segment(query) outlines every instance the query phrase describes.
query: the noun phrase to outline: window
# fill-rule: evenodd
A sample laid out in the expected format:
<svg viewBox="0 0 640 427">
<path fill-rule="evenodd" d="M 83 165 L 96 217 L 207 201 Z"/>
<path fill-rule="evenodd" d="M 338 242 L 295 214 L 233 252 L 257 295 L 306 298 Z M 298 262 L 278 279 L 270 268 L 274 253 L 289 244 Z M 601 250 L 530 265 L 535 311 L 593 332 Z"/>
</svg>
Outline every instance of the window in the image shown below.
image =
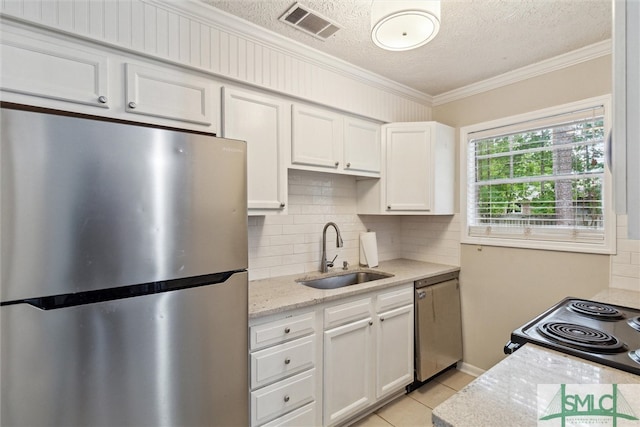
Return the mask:
<svg viewBox="0 0 640 427">
<path fill-rule="evenodd" d="M 462 128 L 461 141 L 465 142 L 464 159 L 466 163 L 462 205 L 466 208 L 462 241 L 467 243 L 606 253 L 612 253 L 615 230 L 614 216 L 611 211 L 610 173 L 607 166 L 606 139 L 609 132 L 609 98 L 599 98 L 493 122 Z"/>
</svg>

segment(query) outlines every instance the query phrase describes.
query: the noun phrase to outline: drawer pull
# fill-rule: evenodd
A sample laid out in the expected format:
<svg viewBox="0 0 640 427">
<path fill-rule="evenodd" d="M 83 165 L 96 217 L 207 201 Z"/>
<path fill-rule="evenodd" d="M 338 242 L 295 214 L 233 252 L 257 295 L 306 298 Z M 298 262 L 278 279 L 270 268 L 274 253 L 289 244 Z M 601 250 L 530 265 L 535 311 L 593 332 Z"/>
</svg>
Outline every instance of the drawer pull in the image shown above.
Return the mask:
<svg viewBox="0 0 640 427">
<path fill-rule="evenodd" d="M 291 359 L 287 357 L 287 359 L 286 357 L 284 361 L 285 365 L 286 365 L 290 364 L 291 360 Z"/>
<path fill-rule="evenodd" d="M 373 325 L 373 321 L 369 321 L 368 323 L 370 327 L 371 326 Z"/>
<path fill-rule="evenodd" d="M 284 399 L 285 404 L 287 402 L 289 402 L 290 398 L 288 395 L 285 395 L 283 401 Z"/>
<path fill-rule="evenodd" d="M 284 330 L 285 334 L 291 333 L 289 332 L 291 331 L 289 327 L 286 327 Z"/>
</svg>

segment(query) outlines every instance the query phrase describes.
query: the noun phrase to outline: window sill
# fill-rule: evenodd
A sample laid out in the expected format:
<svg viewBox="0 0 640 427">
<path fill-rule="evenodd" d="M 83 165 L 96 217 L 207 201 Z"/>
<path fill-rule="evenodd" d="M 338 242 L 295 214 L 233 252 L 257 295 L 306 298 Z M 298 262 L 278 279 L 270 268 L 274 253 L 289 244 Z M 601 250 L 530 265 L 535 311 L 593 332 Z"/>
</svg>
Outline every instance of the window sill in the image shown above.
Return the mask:
<svg viewBox="0 0 640 427">
<path fill-rule="evenodd" d="M 495 237 L 473 237 L 466 235 L 461 235 L 461 244 L 488 246 L 510 247 L 524 249 L 568 252 L 582 253 L 611 255 L 616 253 L 615 240 L 606 240 L 596 243 L 583 243 L 560 241 L 549 241 L 529 239 L 521 239 L 523 238 L 514 239 Z"/>
</svg>

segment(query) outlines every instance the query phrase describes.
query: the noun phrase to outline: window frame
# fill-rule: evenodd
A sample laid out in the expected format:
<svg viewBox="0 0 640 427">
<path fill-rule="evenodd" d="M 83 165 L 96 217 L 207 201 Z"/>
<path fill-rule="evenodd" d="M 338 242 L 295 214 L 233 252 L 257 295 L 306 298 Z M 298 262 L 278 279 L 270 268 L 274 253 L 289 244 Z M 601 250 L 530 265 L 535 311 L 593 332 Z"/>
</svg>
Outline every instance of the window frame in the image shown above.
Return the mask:
<svg viewBox="0 0 640 427">
<path fill-rule="evenodd" d="M 597 242 L 579 242 L 567 240 L 540 240 L 524 235 L 519 237 L 511 236 L 507 238 L 498 235 L 476 236 L 470 235 L 467 191 L 469 172 L 473 173 L 473 169 L 468 169 L 468 163 L 467 159 L 470 135 L 496 128 L 510 126 L 543 120 L 551 119 L 555 116 L 595 107 L 600 105 L 604 106 L 604 130 L 606 136 L 610 136 L 612 122 L 611 115 L 611 95 L 605 95 L 565 104 L 489 121 L 461 127 L 460 132 L 460 183 L 461 243 L 468 244 L 548 250 L 584 253 L 609 254 L 615 253 L 616 237 L 616 217 L 613 207 L 613 191 L 612 174 L 610 169 L 611 159 L 608 138 L 605 139 L 605 168 L 602 188 L 603 198 L 604 239 Z"/>
</svg>

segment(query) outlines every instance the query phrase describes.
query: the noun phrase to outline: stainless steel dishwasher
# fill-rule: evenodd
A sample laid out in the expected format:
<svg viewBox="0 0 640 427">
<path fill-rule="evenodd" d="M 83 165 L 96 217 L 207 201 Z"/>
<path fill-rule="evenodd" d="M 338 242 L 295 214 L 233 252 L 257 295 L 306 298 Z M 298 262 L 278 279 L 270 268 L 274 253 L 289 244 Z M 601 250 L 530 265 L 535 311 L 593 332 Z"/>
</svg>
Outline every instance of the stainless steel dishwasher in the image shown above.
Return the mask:
<svg viewBox="0 0 640 427">
<path fill-rule="evenodd" d="M 415 362 L 416 374 L 416 381 L 421 382 L 428 379 L 462 359 L 462 344 L 461 313 L 458 272 L 454 272 L 420 280 L 415 282 L 415 344 L 416 358 Z"/>
</svg>

